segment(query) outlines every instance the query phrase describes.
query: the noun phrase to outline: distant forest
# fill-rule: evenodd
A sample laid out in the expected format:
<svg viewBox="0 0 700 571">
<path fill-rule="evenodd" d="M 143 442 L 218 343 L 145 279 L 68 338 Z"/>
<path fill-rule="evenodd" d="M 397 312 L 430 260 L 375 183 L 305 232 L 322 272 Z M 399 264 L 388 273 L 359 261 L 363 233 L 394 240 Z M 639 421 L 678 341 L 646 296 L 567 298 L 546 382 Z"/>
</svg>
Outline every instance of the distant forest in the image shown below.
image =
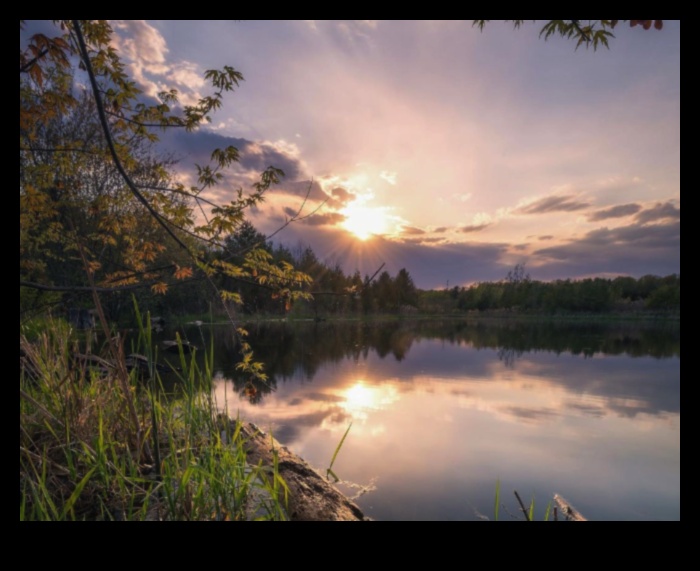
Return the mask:
<svg viewBox="0 0 700 571">
<path fill-rule="evenodd" d="M 375 275 L 345 274 L 341 261 L 322 262 L 310 247 L 299 244 L 295 247 L 273 244 L 249 222 L 244 222 L 236 232 L 228 237 L 226 251 L 239 253 L 235 258 L 213 250 L 207 254 L 214 262 L 217 258 L 244 266 L 252 252 L 261 251 L 270 256 L 275 264 L 287 263 L 311 277 L 311 282 L 304 287 L 312 296 L 307 300 L 297 300 L 292 304 L 272 289 L 260 284 L 228 276 L 217 276 L 212 278 L 218 290 L 236 292 L 242 301 L 236 311 L 248 315 L 260 315 L 323 318 L 327 316 L 342 316 L 384 314 L 459 314 L 471 312 L 501 312 L 557 314 L 655 311 L 680 312 L 680 275 L 632 277 L 545 281 L 532 280 L 524 265 L 517 265 L 501 280 L 439 290 L 421 290 L 417 288 L 408 270 L 403 268 L 394 276 L 380 267 Z M 221 314 L 221 301 L 218 293 L 204 277 L 181 281 L 161 295 L 146 289 L 105 294 L 103 302 L 111 319 L 117 320 L 132 314 L 134 297 L 141 308 L 159 316 L 204 315 L 211 311 L 216 315 Z M 20 317 L 54 306 L 69 307 L 91 307 L 91 296 L 86 292 L 46 292 L 20 288 Z"/>
</svg>

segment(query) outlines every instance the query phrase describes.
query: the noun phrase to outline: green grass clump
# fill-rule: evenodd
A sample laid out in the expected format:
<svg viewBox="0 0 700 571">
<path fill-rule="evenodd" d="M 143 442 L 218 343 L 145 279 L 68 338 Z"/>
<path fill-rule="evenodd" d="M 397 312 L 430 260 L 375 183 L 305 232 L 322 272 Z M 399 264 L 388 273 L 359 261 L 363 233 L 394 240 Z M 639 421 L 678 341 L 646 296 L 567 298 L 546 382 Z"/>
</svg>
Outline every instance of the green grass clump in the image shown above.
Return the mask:
<svg viewBox="0 0 700 571">
<path fill-rule="evenodd" d="M 229 521 L 286 519 L 283 496 L 286 488 L 275 468 L 246 463 L 245 443 L 239 424 L 219 415 L 211 391 L 213 351 L 208 353 L 203 366 L 198 366 L 193 356 L 180 355 L 179 396 L 165 395 L 155 366 L 148 374 L 134 370 L 127 372 L 124 352 L 118 341 L 111 341 L 99 355 L 103 362 L 85 354 L 90 348 L 81 347 L 64 322 L 49 322 L 33 342 L 20 333 L 20 520 L 208 520 Z M 156 355 L 150 337 L 150 329 L 137 313 L 141 332 L 131 351 L 143 354 L 155 363 Z"/>
</svg>

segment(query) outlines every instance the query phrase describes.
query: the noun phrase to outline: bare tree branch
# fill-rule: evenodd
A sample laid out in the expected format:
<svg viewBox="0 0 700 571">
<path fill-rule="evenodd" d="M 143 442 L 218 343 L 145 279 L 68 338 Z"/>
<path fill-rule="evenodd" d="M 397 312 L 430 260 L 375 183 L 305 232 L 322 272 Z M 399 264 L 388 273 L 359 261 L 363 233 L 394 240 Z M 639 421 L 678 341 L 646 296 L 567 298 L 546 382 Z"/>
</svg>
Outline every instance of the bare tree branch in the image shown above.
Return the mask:
<svg viewBox="0 0 700 571">
<path fill-rule="evenodd" d="M 72 20 L 73 27 L 78 43 L 81 56 L 89 77 L 95 100 L 99 117 L 110 153 L 118 171 L 126 183 L 131 192 L 179 246 L 186 251 L 191 252 L 188 248 L 170 227 L 166 221 L 151 205 L 132 180 L 126 171 L 117 152 L 112 136 L 103 102 L 99 94 L 99 87 L 80 26 L 80 21 Z"/>
</svg>

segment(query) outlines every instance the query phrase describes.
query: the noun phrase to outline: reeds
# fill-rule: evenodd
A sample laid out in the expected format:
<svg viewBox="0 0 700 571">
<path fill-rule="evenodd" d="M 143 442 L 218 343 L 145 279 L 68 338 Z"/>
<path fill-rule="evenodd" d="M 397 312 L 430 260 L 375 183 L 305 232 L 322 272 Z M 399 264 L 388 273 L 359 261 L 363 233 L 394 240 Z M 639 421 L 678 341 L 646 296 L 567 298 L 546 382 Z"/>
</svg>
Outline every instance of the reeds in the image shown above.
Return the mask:
<svg viewBox="0 0 700 571">
<path fill-rule="evenodd" d="M 212 398 L 213 349 L 208 350 L 203 365 L 181 351 L 178 377 L 179 395 L 165 395 L 155 364 L 158 356 L 150 335 L 150 322 L 136 311 L 139 333 L 130 350 L 145 356 L 152 365 L 147 375 L 135 368 L 127 374 L 128 384 L 118 377 L 126 371 L 123 348 L 97 351 L 110 366 L 95 366 L 93 361 L 76 357 L 93 352 L 90 346 L 82 346 L 64 323 L 50 321 L 32 343 L 20 334 L 20 520 L 208 520 L 229 521 L 286 519 L 283 488 L 275 466 L 250 465 L 246 460 L 245 441 L 238 423 L 224 422 Z"/>
</svg>

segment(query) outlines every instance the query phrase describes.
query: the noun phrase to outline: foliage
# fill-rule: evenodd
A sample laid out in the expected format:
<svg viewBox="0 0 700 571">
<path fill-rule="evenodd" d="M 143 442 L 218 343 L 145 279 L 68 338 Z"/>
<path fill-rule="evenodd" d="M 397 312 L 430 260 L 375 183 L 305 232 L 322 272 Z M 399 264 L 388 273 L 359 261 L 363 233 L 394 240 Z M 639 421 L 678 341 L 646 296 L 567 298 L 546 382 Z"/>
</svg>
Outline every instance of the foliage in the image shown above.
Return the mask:
<svg viewBox="0 0 700 571">
<path fill-rule="evenodd" d="M 164 90 L 155 100 L 140 91 L 113 45 L 111 28 L 107 21 L 53 20 L 58 35 L 34 34 L 20 50 L 20 286 L 44 292 L 61 292 L 74 297 L 94 286 L 102 293 L 110 296 L 122 291 L 146 287 L 161 295 L 174 286 L 193 280 L 213 282 L 214 275 L 225 275 L 229 281 L 263 286 L 289 308 L 294 300 L 307 297 L 300 289 L 309 279 L 286 263 L 276 265 L 264 248 L 251 247 L 242 258 L 225 239 L 243 227 L 246 210 L 263 202 L 266 193 L 285 174 L 273 167 L 266 169 L 248 192 L 239 187 L 229 204 L 216 204 L 206 198 L 206 191 L 224 180 L 224 174 L 240 159 L 236 147 L 213 150 L 209 164 L 195 165 L 194 184 L 186 187 L 173 172 L 174 159 L 157 154 L 154 144 L 163 129 L 197 130 L 222 104 L 224 95 L 241 85 L 243 74 L 229 66 L 203 74 L 212 91 L 191 105 L 181 104 L 176 90 Z M 241 305 L 243 299 L 235 292 L 223 290 L 219 295 L 231 306 Z M 21 301 L 37 305 L 33 296 L 25 295 Z M 20 19 L 21 35 L 26 22 Z"/>
<path fill-rule="evenodd" d="M 552 313 L 565 312 L 577 312 L 600 313 L 614 310 L 621 311 L 656 309 L 680 311 L 680 276 L 674 275 L 663 277 L 647 276 L 637 279 L 629 277 L 620 277 L 612 279 L 598 278 L 588 278 L 581 280 L 560 280 L 545 282 L 533 280 L 525 273 L 523 266 L 516 266 L 502 282 L 484 282 L 442 293 L 456 300 L 457 309 L 464 311 L 509 310 Z"/>
<path fill-rule="evenodd" d="M 576 42 L 576 49 L 584 44 L 586 48 L 591 47 L 595 50 L 599 47 L 609 48 L 609 41 L 615 37 L 612 31 L 617 27 L 620 22 L 629 22 L 630 27 L 640 26 L 645 30 L 649 30 L 652 26 L 659 31 L 663 28 L 663 20 L 550 20 L 545 23 L 540 32 L 540 36 L 546 40 L 553 36 L 559 36 Z M 472 24 L 483 30 L 488 20 L 474 20 Z M 505 20 L 513 23 L 515 28 L 520 28 L 527 20 Z"/>
<path fill-rule="evenodd" d="M 285 507 L 278 492 L 280 478 L 275 466 L 248 465 L 239 424 L 217 414 L 217 404 L 211 398 L 212 353 L 201 367 L 195 357 L 182 360 L 179 397 L 164 397 L 158 370 L 147 371 L 131 370 L 127 392 L 122 392 L 116 379 L 120 363 L 113 361 L 109 352 L 97 355 L 97 348 L 81 345 L 60 322 L 48 325 L 33 344 L 20 337 L 20 521 L 37 520 L 189 520 L 225 521 L 286 519 Z M 153 447 L 135 445 L 132 424 L 124 413 L 124 401 L 133 401 Z M 135 350 L 153 356 L 155 348 L 150 344 L 148 324 L 137 317 L 142 326 Z"/>
</svg>

